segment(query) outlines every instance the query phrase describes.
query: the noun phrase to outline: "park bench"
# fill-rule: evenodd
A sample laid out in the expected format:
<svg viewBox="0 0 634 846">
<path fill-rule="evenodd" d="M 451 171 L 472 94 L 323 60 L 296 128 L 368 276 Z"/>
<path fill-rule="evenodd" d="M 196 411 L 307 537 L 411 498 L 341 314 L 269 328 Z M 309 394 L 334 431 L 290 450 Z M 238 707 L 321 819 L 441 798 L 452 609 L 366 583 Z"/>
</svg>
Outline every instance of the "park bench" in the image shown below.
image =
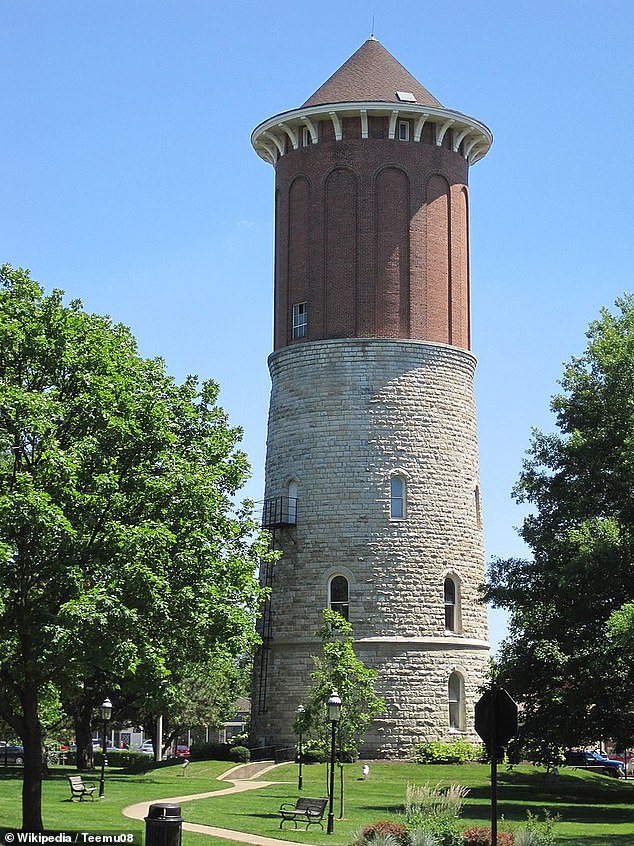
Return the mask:
<svg viewBox="0 0 634 846">
<path fill-rule="evenodd" d="M 73 800 L 77 795 L 82 802 L 87 795 L 94 801 L 94 797 L 93 795 L 96 789 L 95 785 L 91 782 L 84 783 L 81 776 L 68 776 L 71 793 L 71 800 Z"/>
<path fill-rule="evenodd" d="M 282 817 L 279 828 L 282 829 L 284 822 L 288 820 L 294 822 L 294 827 L 297 828 L 297 821 L 306 822 L 306 831 L 310 825 L 318 824 L 323 831 L 322 821 L 328 799 L 300 797 L 294 805 L 291 803 L 284 803 L 280 806 L 279 813 Z"/>
</svg>

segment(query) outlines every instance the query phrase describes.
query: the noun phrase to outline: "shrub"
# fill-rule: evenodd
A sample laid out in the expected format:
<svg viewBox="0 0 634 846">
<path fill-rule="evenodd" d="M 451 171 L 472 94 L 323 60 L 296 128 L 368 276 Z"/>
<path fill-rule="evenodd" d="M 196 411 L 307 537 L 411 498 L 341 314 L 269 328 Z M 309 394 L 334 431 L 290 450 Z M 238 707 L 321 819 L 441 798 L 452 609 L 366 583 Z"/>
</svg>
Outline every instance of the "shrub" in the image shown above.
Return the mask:
<svg viewBox="0 0 634 846">
<path fill-rule="evenodd" d="M 236 762 L 243 763 L 247 763 L 250 759 L 250 753 L 249 749 L 243 746 L 235 746 L 229 749 L 229 759 Z"/>
<path fill-rule="evenodd" d="M 441 764 L 464 763 L 470 761 L 480 760 L 484 754 L 482 746 L 472 744 L 462 740 L 457 740 L 452 742 L 430 742 L 422 743 L 416 747 L 415 752 L 416 762 L 420 764 L 427 764 L 432 763 Z"/>
<path fill-rule="evenodd" d="M 377 846 L 379 845 L 376 839 L 379 835 L 391 835 L 400 846 L 409 846 L 409 837 L 405 825 L 398 822 L 387 820 L 380 820 L 362 828 L 361 833 L 362 842 L 369 844 L 373 843 Z"/>
<path fill-rule="evenodd" d="M 544 821 L 539 820 L 539 816 L 527 811 L 527 821 L 525 826 L 517 831 L 516 836 L 516 843 L 522 842 L 522 846 L 554 846 L 555 842 L 554 827 L 559 818 L 558 816 L 552 817 L 548 810 L 544 810 Z"/>
<path fill-rule="evenodd" d="M 319 742 L 314 740 L 306 740 L 302 746 L 302 761 L 307 764 L 316 763 L 322 763 L 328 760 L 328 756 Z"/>
<path fill-rule="evenodd" d="M 107 764 L 112 767 L 118 767 L 136 770 L 140 770 L 143 763 L 148 763 L 153 766 L 154 762 L 151 757 L 139 752 L 131 750 L 122 749 L 120 750 L 108 750 L 106 754 Z M 93 763 L 96 769 L 101 768 L 103 754 L 100 750 L 93 753 Z"/>
<path fill-rule="evenodd" d="M 190 749 L 190 758 L 193 760 L 213 760 L 226 761 L 231 760 L 229 756 L 229 746 L 226 744 L 206 742 L 194 742 Z"/>
<path fill-rule="evenodd" d="M 423 821 L 417 828 L 423 831 L 428 832 L 436 836 L 440 846 L 463 846 L 462 834 L 457 819 L 449 816 L 440 816 L 436 817 L 431 817 Z"/>
<path fill-rule="evenodd" d="M 491 828 L 481 827 L 474 827 L 463 831 L 463 846 L 492 846 L 492 832 Z M 497 842 L 498 846 L 514 846 L 514 839 L 513 834 L 505 832 L 497 832 Z"/>
</svg>

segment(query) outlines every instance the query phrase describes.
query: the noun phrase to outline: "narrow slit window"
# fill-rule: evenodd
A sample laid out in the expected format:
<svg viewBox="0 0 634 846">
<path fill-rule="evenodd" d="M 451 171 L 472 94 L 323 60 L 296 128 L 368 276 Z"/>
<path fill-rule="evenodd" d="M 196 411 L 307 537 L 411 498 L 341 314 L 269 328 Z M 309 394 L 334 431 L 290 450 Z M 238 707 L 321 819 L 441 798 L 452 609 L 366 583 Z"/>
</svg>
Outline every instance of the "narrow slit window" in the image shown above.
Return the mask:
<svg viewBox="0 0 634 846">
<path fill-rule="evenodd" d="M 449 676 L 448 685 L 448 695 L 449 727 L 451 731 L 460 731 L 464 730 L 464 682 L 460 673 L 454 672 Z"/>
<path fill-rule="evenodd" d="M 405 519 L 405 482 L 403 478 L 399 476 L 393 476 L 390 481 L 390 515 L 391 519 Z"/>
<path fill-rule="evenodd" d="M 287 498 L 286 509 L 287 523 L 291 525 L 296 525 L 297 519 L 298 483 L 294 480 L 290 480 L 287 486 Z"/>
<path fill-rule="evenodd" d="M 452 632 L 456 631 L 457 609 L 457 605 L 456 601 L 457 595 L 456 585 L 453 579 L 447 577 L 444 582 L 444 598 L 445 620 L 445 630 Z"/>
<path fill-rule="evenodd" d="M 410 126 L 408 121 L 400 121 L 398 124 L 398 134 L 399 140 L 408 141 L 410 137 Z"/>
<path fill-rule="evenodd" d="M 307 336 L 308 312 L 306 302 L 293 304 L 292 327 L 292 338 L 303 338 Z"/>
</svg>

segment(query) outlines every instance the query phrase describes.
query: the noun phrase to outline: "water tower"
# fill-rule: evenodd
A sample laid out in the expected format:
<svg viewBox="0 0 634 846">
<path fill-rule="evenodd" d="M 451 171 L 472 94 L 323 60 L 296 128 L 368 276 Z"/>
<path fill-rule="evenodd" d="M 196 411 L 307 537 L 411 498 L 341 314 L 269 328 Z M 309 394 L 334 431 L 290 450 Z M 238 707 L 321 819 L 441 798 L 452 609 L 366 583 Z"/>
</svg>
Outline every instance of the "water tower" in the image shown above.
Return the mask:
<svg viewBox="0 0 634 846">
<path fill-rule="evenodd" d="M 274 350 L 269 359 L 272 387 L 268 427 L 264 519 L 283 558 L 261 575 L 272 591 L 261 620 L 262 647 L 253 672 L 252 731 L 260 745 L 292 744 L 292 718 L 309 684 L 323 607 L 337 609 L 353 623 L 357 656 L 379 672 L 378 690 L 389 710 L 368 732 L 363 750 L 371 755 L 406 756 L 418 740 L 475 739 L 472 709 L 486 670 L 489 651 L 486 608 L 478 602 L 478 586 L 485 580 L 473 379 L 476 361 L 470 350 L 469 167 L 485 155 L 493 138 L 481 122 L 444 107 L 372 37 L 300 107 L 261 122 L 251 136 L 255 151 L 275 168 L 275 271 Z"/>
</svg>

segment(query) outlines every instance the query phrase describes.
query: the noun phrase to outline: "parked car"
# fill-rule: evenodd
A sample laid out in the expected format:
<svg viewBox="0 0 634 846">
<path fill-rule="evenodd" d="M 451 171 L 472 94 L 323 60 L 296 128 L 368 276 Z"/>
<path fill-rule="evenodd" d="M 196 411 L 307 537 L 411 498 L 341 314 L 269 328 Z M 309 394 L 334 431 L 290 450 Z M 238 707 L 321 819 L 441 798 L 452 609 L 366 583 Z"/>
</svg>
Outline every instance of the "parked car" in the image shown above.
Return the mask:
<svg viewBox="0 0 634 846">
<path fill-rule="evenodd" d="M 611 759 L 601 753 L 594 751 L 585 751 L 571 750 L 565 753 L 565 760 L 567 765 L 580 768 L 584 768 L 596 772 L 618 778 L 626 776 L 623 762 L 615 759 Z"/>
<path fill-rule="evenodd" d="M 626 771 L 628 775 L 634 774 L 634 752 L 628 750 L 627 757 L 623 754 L 613 754 L 610 756 L 613 760 L 617 760 L 622 762 L 626 767 Z"/>
<path fill-rule="evenodd" d="M 154 756 L 153 743 L 151 740 L 147 740 L 139 747 L 138 751 L 144 754 L 150 755 Z"/>
<path fill-rule="evenodd" d="M 174 747 L 174 751 L 173 753 L 175 757 L 188 757 L 190 754 L 190 750 L 188 746 L 184 744 L 178 744 Z"/>
<path fill-rule="evenodd" d="M 93 739 L 93 752 L 102 752 L 102 746 L 101 741 L 95 742 Z M 106 746 L 106 752 L 118 751 L 118 748 L 107 741 Z"/>
<path fill-rule="evenodd" d="M 0 764 L 13 764 L 22 765 L 24 762 L 24 750 L 23 746 L 5 744 L 4 746 L 0 747 Z"/>
</svg>

